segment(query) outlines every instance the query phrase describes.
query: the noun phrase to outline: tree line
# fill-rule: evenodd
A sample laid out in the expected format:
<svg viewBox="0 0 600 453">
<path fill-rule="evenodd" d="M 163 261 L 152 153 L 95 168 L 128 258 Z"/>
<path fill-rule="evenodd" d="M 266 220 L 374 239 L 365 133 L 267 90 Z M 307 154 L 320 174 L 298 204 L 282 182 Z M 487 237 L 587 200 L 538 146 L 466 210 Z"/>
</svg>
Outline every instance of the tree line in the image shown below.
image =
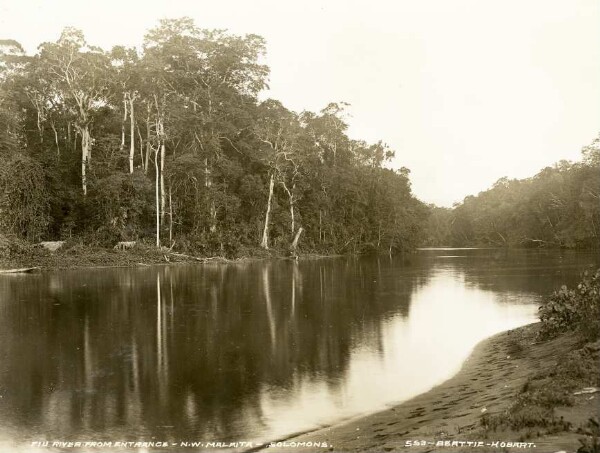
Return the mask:
<svg viewBox="0 0 600 453">
<path fill-rule="evenodd" d="M 407 250 L 419 245 L 429 209 L 411 194 L 408 169 L 393 170 L 387 167 L 395 153 L 382 142 L 372 144 L 348 138 L 344 103 L 331 103 L 319 112 L 294 113 L 274 99 L 259 101 L 259 94 L 267 87 L 268 67 L 262 63 L 266 42 L 257 35 L 235 36 L 225 31 L 200 29 L 190 18 L 166 19 L 146 34 L 141 49 L 116 46 L 108 51 L 87 43 L 81 30 L 66 28 L 56 42 L 42 42 L 34 55 L 27 55 L 18 41 L 0 40 L 0 233 L 15 235 L 32 241 L 77 238 L 104 247 L 119 241 L 140 240 L 184 250 L 237 256 L 249 247 L 286 249 L 300 242 L 305 250 L 320 252 L 351 252 Z"/>
<path fill-rule="evenodd" d="M 560 161 L 553 166 L 545 168 L 531 178 L 521 179 L 501 178 L 489 189 L 474 196 L 469 196 L 451 209 L 431 206 L 431 215 L 427 222 L 425 245 L 473 246 L 491 246 L 577 248 L 597 248 L 600 244 L 600 136 L 583 149 L 581 162 Z"/>
</svg>

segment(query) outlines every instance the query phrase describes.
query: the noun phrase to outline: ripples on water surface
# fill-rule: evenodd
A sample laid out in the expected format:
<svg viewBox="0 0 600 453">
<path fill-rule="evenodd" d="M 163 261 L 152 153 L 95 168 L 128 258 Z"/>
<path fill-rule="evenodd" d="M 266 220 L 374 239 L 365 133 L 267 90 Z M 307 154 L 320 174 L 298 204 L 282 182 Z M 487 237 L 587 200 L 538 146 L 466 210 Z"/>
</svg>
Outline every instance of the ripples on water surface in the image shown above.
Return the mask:
<svg viewBox="0 0 600 453">
<path fill-rule="evenodd" d="M 427 249 L 402 258 L 342 258 L 301 261 L 276 261 L 165 267 L 61 271 L 0 277 L 0 446 L 22 449 L 35 440 L 197 440 L 230 441 L 267 440 L 385 407 L 425 391 L 454 374 L 477 342 L 492 334 L 534 321 L 540 299 L 564 283 L 573 284 L 582 270 L 597 260 L 594 253 L 450 249 Z"/>
</svg>

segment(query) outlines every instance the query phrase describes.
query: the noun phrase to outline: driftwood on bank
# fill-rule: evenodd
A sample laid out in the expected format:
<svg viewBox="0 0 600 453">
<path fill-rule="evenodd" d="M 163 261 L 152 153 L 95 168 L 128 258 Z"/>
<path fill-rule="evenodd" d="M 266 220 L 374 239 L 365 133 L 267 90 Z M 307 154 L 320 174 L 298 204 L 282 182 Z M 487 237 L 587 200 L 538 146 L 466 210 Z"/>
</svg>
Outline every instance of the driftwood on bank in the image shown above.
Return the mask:
<svg viewBox="0 0 600 453">
<path fill-rule="evenodd" d="M 133 248 L 136 244 L 136 241 L 120 241 L 122 242 L 118 242 L 113 248 L 116 250 L 124 250 Z"/>
<path fill-rule="evenodd" d="M 0 274 L 4 274 L 23 273 L 31 273 L 36 271 L 40 269 L 40 267 L 29 267 L 27 268 L 22 268 L 8 269 L 0 270 Z"/>
<path fill-rule="evenodd" d="M 50 252 L 54 252 L 60 248 L 65 244 L 65 241 L 43 241 L 38 244 L 38 245 L 50 251 Z"/>
</svg>

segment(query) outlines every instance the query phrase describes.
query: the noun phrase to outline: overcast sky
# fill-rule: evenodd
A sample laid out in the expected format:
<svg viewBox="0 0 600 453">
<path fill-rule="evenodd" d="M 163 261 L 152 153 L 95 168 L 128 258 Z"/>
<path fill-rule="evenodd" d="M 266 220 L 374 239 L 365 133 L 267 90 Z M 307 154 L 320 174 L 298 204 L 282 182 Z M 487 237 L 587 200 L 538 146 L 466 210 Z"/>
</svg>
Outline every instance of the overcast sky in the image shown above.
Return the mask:
<svg viewBox="0 0 600 453">
<path fill-rule="evenodd" d="M 81 27 L 90 43 L 109 49 L 113 44 L 140 45 L 145 31 L 156 24 L 159 18 L 191 16 L 201 28 L 225 28 L 236 34 L 255 33 L 267 38 L 267 63 L 271 68 L 269 96 L 280 100 L 291 110 L 319 110 L 332 100 L 349 102 L 350 137 L 373 141 L 382 140 L 396 151 L 395 167 L 410 167 L 414 193 L 424 201 L 448 206 L 491 186 L 500 177 L 527 177 L 561 159 L 579 160 L 581 147 L 590 143 L 600 131 L 600 2 L 596 0 L 315 0 L 288 1 L 282 0 L 108 0 L 92 2 L 59 0 L 0 0 L 0 38 L 14 38 L 32 53 L 40 42 L 57 39 L 64 25 Z"/>
</svg>

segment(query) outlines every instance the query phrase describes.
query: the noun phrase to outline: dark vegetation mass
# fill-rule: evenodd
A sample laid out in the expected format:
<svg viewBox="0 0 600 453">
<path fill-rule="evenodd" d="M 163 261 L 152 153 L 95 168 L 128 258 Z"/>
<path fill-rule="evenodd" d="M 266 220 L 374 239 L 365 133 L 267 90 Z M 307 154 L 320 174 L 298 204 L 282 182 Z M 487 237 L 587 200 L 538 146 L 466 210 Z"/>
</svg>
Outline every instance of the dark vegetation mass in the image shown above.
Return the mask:
<svg viewBox="0 0 600 453">
<path fill-rule="evenodd" d="M 265 250 L 294 254 L 298 245 L 305 252 L 326 254 L 405 251 L 420 245 L 594 247 L 598 245 L 600 177 L 599 140 L 584 149 L 584 159 L 577 163 L 562 162 L 527 180 L 500 179 L 490 190 L 468 197 L 452 209 L 424 205 L 412 195 L 408 168 L 390 169 L 394 152 L 381 142 L 373 144 L 348 138 L 344 103 L 331 103 L 318 112 L 291 112 L 275 99 L 260 100 L 259 94 L 267 87 L 268 67 L 262 63 L 266 43 L 257 35 L 235 36 L 224 31 L 199 29 L 189 18 L 164 20 L 146 34 L 141 49 L 117 46 L 108 51 L 88 44 L 81 31 L 67 27 L 56 42 L 42 42 L 34 55 L 27 55 L 17 41 L 0 40 L 0 233 L 6 241 L 67 240 L 67 247 L 113 247 L 117 241 L 137 241 L 137 247 L 166 247 L 186 254 L 228 256 L 259 255 Z"/>
<path fill-rule="evenodd" d="M 544 303 L 539 310 L 539 316 L 542 323 L 541 338 L 551 338 L 568 331 L 578 331 L 584 338 L 594 341 L 600 338 L 600 268 L 594 272 L 585 271 L 576 288 L 570 288 L 563 286 L 559 291 L 555 291 Z"/>
<path fill-rule="evenodd" d="M 575 248 L 598 248 L 600 237 L 600 138 L 596 138 L 590 145 L 583 148 L 581 162 L 562 161 L 541 171 L 535 176 L 525 179 L 500 178 L 490 189 L 473 196 L 469 196 L 451 209 L 436 207 L 431 207 L 431 215 L 428 220 L 425 244 L 432 245 L 465 246 Z"/>
<path fill-rule="evenodd" d="M 0 41 L 0 234 L 33 241 L 48 240 L 74 240 L 87 245 L 107 247 L 118 241 L 137 241 L 187 252 L 239 256 L 250 250 L 288 250 L 296 240 L 306 252 L 330 253 L 407 250 L 418 245 L 429 209 L 412 195 L 407 169 L 393 170 L 386 167 L 395 153 L 382 143 L 370 144 L 348 138 L 343 103 L 331 103 L 319 112 L 294 113 L 275 100 L 259 101 L 259 93 L 266 87 L 269 70 L 261 61 L 266 47 L 261 36 L 234 36 L 223 31 L 199 29 L 190 19 L 164 20 L 146 35 L 141 50 L 117 46 L 108 51 L 89 45 L 80 31 L 67 27 L 57 41 L 41 43 L 35 55 L 27 55 L 17 41 Z"/>
</svg>

